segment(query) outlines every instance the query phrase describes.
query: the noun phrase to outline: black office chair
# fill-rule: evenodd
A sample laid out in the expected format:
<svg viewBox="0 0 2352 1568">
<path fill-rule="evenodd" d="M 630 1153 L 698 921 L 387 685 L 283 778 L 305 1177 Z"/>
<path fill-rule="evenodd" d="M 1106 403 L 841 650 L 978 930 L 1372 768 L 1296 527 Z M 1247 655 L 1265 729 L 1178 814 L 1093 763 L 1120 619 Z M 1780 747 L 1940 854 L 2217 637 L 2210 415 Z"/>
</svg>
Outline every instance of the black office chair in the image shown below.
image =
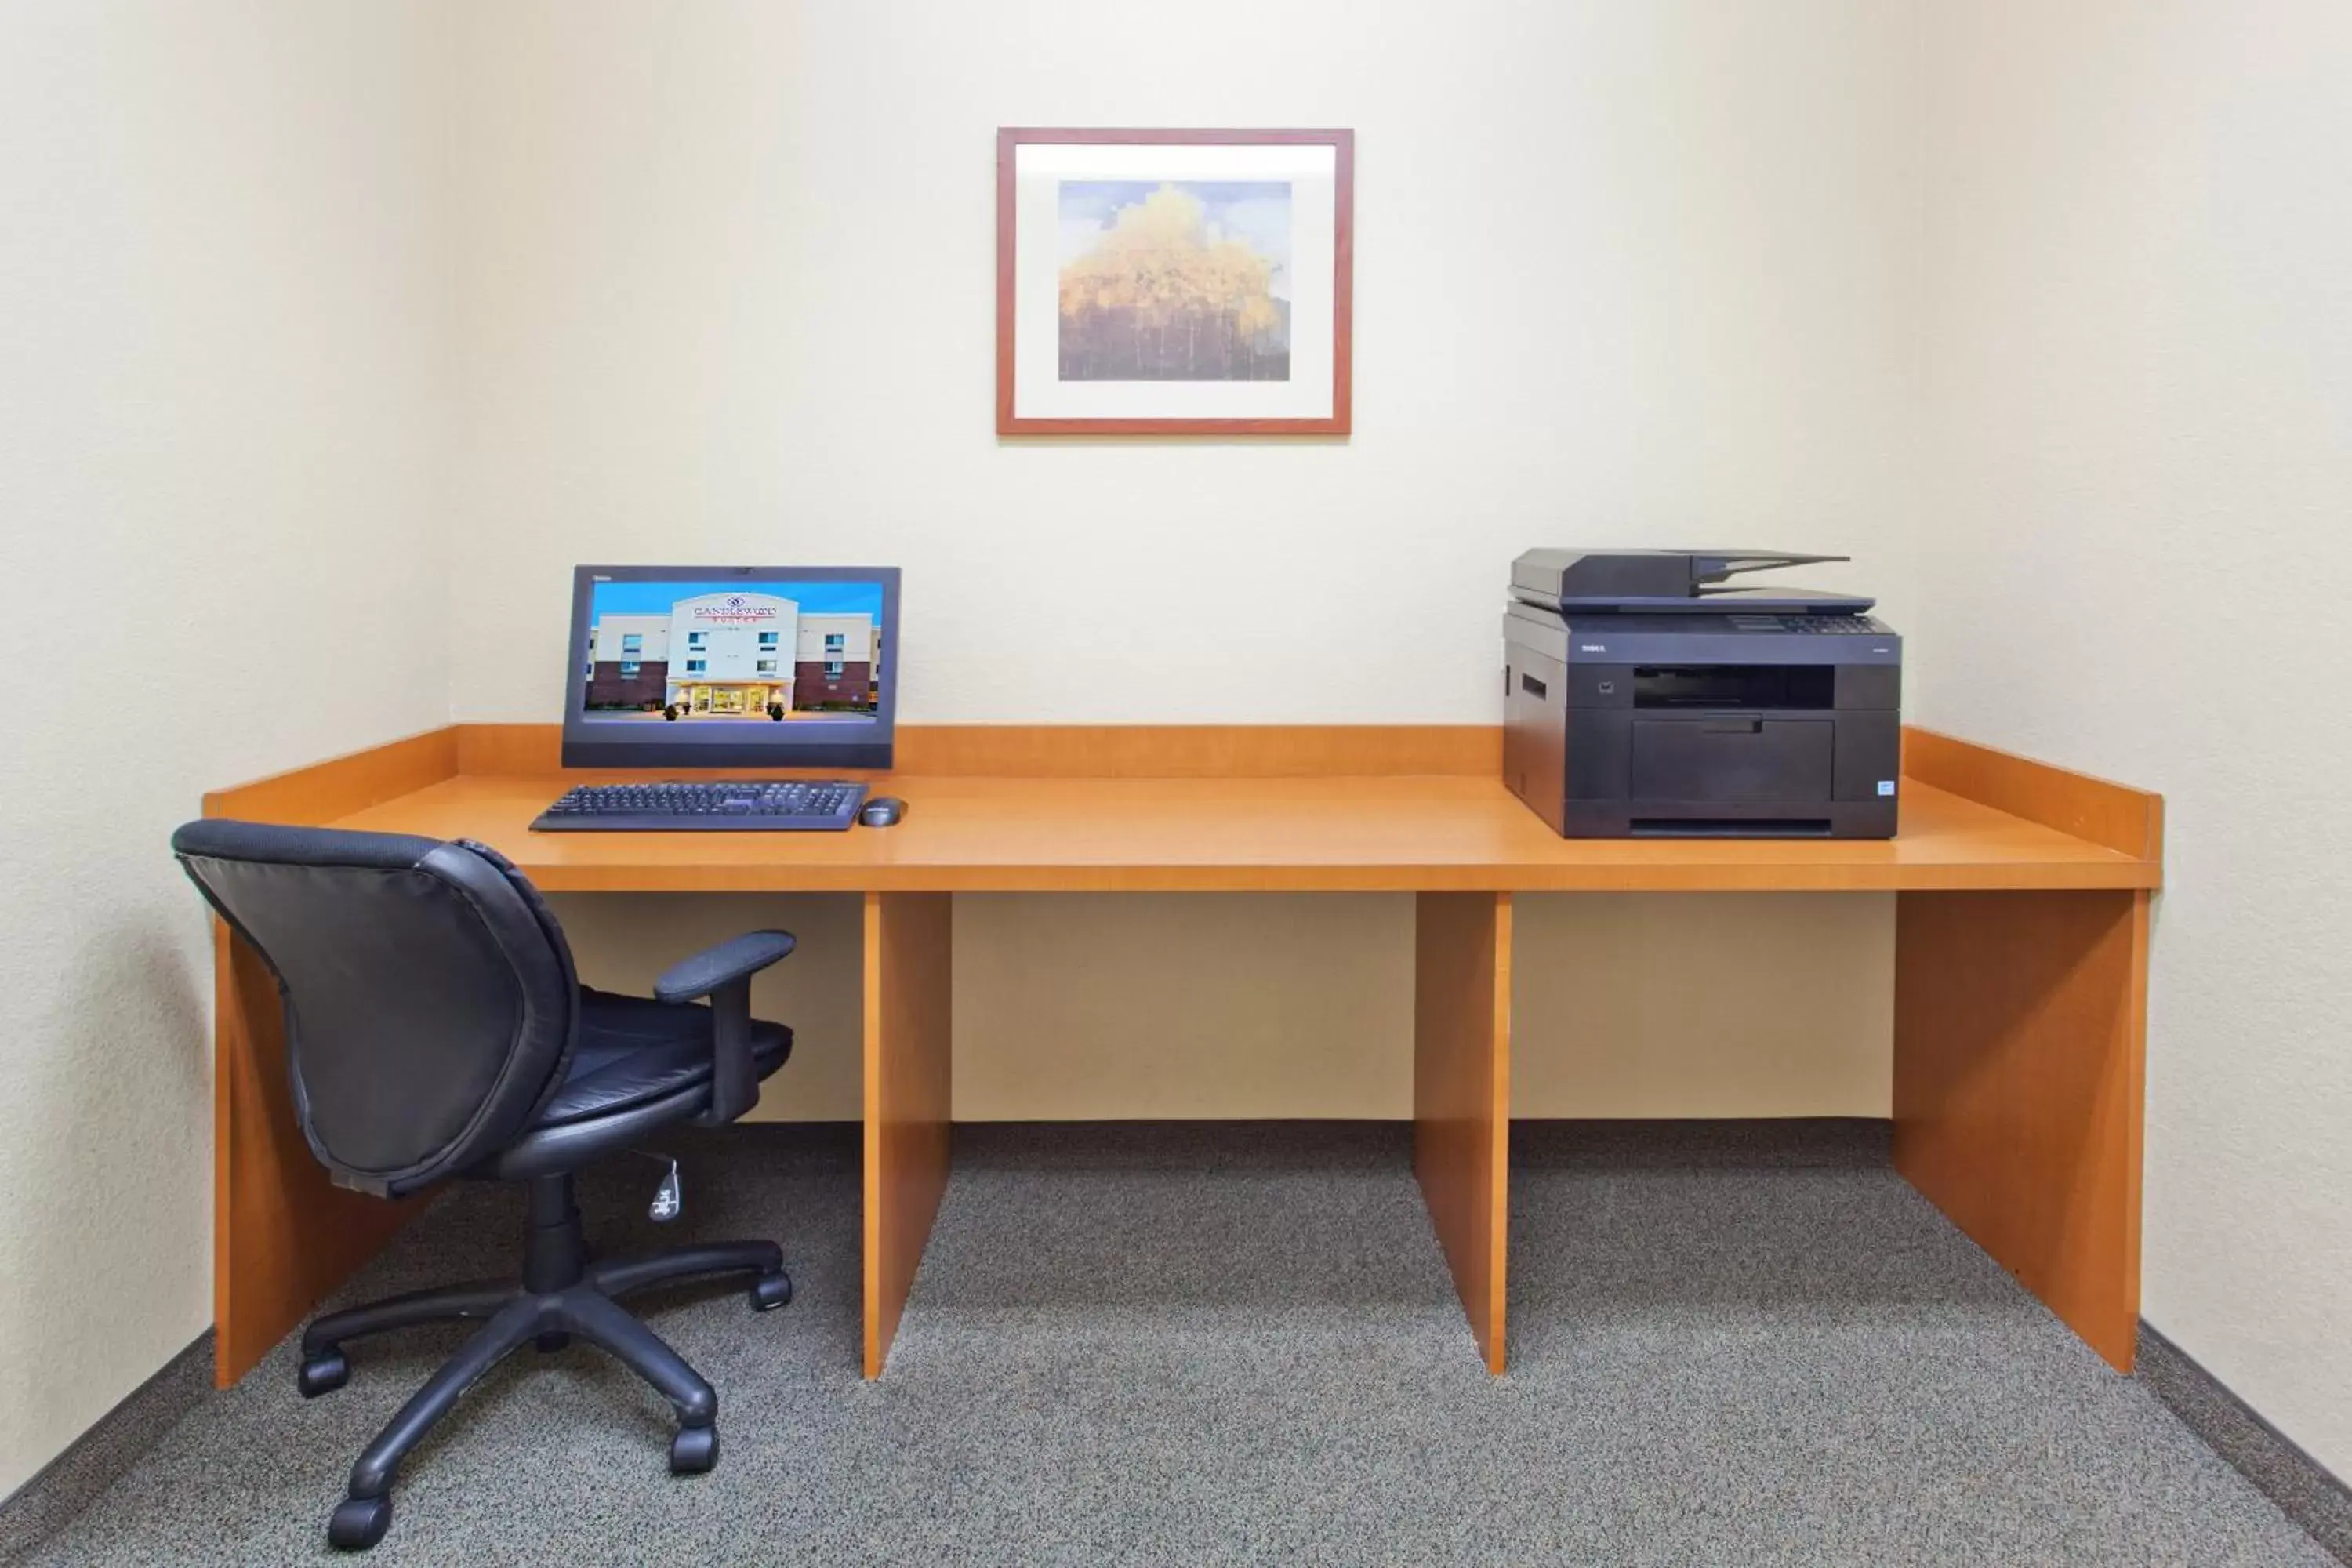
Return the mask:
<svg viewBox="0 0 2352 1568">
<path fill-rule="evenodd" d="M 173 851 L 213 907 L 263 958 L 280 983 L 293 1103 L 312 1151 L 340 1185 L 391 1198 L 457 1175 L 528 1184 L 529 1227 L 520 1283 L 426 1290 L 321 1316 L 304 1331 L 299 1389 L 306 1398 L 342 1386 L 347 1340 L 430 1321 L 483 1320 L 483 1325 L 424 1385 L 360 1457 L 328 1530 L 333 1545 L 363 1550 L 381 1539 L 390 1521 L 389 1489 L 400 1461 L 480 1376 L 526 1342 L 553 1351 L 575 1332 L 620 1359 L 670 1399 L 678 1418 L 669 1464 L 680 1475 L 709 1470 L 717 1460 L 716 1394 L 698 1373 L 614 1299 L 685 1276 L 749 1272 L 751 1305 L 762 1311 L 784 1305 L 792 1291 L 778 1247 L 768 1240 L 703 1245 L 625 1259 L 591 1261 L 574 1200 L 574 1171 L 670 1124 L 720 1125 L 742 1116 L 791 1051 L 791 1031 L 749 1016 L 750 977 L 792 952 L 795 939 L 781 931 L 751 931 L 680 963 L 659 978 L 653 1001 L 582 987 L 562 930 L 528 880 L 494 849 L 469 842 L 205 819 L 174 833 Z"/>
</svg>

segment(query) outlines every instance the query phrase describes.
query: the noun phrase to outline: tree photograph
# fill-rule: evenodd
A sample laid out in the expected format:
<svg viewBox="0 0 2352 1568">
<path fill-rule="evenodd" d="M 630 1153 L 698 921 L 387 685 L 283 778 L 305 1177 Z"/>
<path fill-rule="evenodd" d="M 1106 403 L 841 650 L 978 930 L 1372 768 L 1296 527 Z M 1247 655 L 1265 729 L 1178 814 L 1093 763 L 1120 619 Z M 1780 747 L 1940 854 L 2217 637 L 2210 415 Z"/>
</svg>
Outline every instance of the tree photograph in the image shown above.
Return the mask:
<svg viewBox="0 0 2352 1568">
<path fill-rule="evenodd" d="M 1162 182 L 1065 181 L 1060 184 L 1059 375 L 1063 381 L 1288 381 L 1290 373 L 1290 185 L 1281 182 Z"/>
</svg>

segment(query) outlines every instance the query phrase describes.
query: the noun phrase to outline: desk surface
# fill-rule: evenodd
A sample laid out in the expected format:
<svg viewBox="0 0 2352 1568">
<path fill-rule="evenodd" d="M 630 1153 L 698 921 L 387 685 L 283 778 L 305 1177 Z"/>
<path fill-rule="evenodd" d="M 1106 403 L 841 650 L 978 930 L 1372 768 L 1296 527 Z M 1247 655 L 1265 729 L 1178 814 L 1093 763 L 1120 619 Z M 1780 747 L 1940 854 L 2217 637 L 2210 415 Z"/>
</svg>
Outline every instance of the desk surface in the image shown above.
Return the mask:
<svg viewBox="0 0 2352 1568">
<path fill-rule="evenodd" d="M 907 820 L 894 828 L 827 833 L 531 833 L 527 826 L 564 786 L 560 775 L 458 776 L 334 819 L 335 826 L 481 840 L 499 849 L 548 890 L 874 890 L 886 891 L 1918 890 L 2153 888 L 2158 865 L 1911 779 L 1905 782 L 1900 835 L 1892 841 L 1755 840 L 1562 840 L 1495 780 L 1450 776 L 1202 779 L 897 776 L 877 786 L 908 801 Z"/>
<path fill-rule="evenodd" d="M 911 803 L 903 826 L 838 833 L 531 834 L 527 825 L 566 784 L 552 726 L 465 726 L 436 731 L 207 795 L 207 816 L 482 839 L 509 855 L 541 887 L 560 890 L 813 890 L 863 894 L 866 1366 L 879 1371 L 948 1173 L 953 891 L 1413 891 L 1415 1169 L 1487 1366 L 1503 1370 L 1514 891 L 1898 891 L 1895 1093 L 1896 1167 L 2119 1367 L 2128 1368 L 2137 1317 L 2139 1110 L 2149 897 L 2162 877 L 2159 796 L 1918 730 L 1906 731 L 1901 834 L 1893 841 L 1562 841 L 1500 785 L 1501 731 L 1493 727 L 907 727 L 898 737 L 904 773 L 874 783 Z M 239 1376 L 382 1244 L 408 1211 L 332 1187 L 293 1118 L 276 983 L 256 953 L 216 930 L 215 1317 L 219 1378 Z"/>
</svg>

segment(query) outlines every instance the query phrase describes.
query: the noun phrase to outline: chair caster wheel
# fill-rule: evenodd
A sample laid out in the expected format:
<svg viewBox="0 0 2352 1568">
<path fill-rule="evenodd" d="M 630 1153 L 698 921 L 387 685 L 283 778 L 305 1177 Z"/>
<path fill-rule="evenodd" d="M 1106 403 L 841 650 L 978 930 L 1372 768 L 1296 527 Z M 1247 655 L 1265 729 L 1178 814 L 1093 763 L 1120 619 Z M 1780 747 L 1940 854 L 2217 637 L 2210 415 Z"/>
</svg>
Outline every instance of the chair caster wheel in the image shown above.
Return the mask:
<svg viewBox="0 0 2352 1568">
<path fill-rule="evenodd" d="M 391 1506 L 389 1497 L 349 1497 L 333 1510 L 327 1531 L 331 1544 L 342 1550 L 365 1550 L 376 1544 L 386 1532 L 391 1520 Z"/>
<path fill-rule="evenodd" d="M 331 1350 L 306 1360 L 298 1372 L 298 1391 L 304 1399 L 312 1398 L 345 1386 L 349 1374 L 348 1361 L 340 1350 Z"/>
<path fill-rule="evenodd" d="M 718 1457 L 718 1436 L 715 1426 L 681 1427 L 674 1437 L 670 1457 L 670 1468 L 673 1475 L 704 1474 L 714 1467 Z"/>
<path fill-rule="evenodd" d="M 752 1281 L 749 1293 L 751 1303 L 757 1311 L 770 1311 L 785 1306 L 793 1299 L 793 1284 L 788 1274 L 780 1269 L 772 1273 L 761 1275 Z"/>
<path fill-rule="evenodd" d="M 535 1348 L 541 1353 L 551 1353 L 565 1350 L 572 1342 L 572 1336 L 568 1331 L 553 1331 L 538 1334 L 534 1341 Z"/>
</svg>

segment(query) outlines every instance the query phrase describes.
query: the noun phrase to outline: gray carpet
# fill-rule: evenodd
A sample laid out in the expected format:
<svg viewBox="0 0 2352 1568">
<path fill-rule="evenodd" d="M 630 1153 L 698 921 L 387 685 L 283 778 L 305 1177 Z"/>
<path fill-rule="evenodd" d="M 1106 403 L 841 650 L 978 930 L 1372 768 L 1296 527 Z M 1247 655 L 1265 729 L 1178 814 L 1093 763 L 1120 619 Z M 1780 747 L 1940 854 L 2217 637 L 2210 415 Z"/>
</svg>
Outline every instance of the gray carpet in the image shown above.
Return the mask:
<svg viewBox="0 0 2352 1568">
<path fill-rule="evenodd" d="M 646 1299 L 653 1321 L 720 1390 L 722 1453 L 715 1474 L 679 1481 L 666 1474 L 667 1407 L 588 1348 L 509 1362 L 405 1467 L 379 1563 L 749 1562 L 837 1563 L 1911 1563 L 2332 1564 L 2332 1561 L 2134 1382 L 2116 1376 L 1885 1167 L 1882 1132 L 1843 1125 L 1698 1132 L 1573 1124 L 1522 1129 L 1515 1148 L 1511 1375 L 1482 1373 L 1408 1167 L 1408 1130 L 1391 1125 L 959 1128 L 957 1170 L 886 1381 L 857 1377 L 857 1151 L 845 1130 L 738 1129 L 687 1144 L 687 1219 L 663 1229 L 643 1220 L 654 1167 L 606 1169 L 583 1193 L 600 1241 L 614 1248 L 730 1234 L 776 1236 L 802 1289 L 790 1309 L 755 1317 L 736 1290 L 706 1288 Z M 354 1452 L 455 1341 L 454 1331 L 419 1331 L 355 1350 L 350 1387 L 307 1405 L 293 1394 L 290 1343 L 236 1388 L 203 1405 L 30 1560 L 78 1563 L 309 1561 L 328 1557 L 321 1531 Z M 353 1288 L 353 1298 L 505 1268 L 516 1242 L 516 1194 L 468 1189 L 440 1204 Z"/>
</svg>

